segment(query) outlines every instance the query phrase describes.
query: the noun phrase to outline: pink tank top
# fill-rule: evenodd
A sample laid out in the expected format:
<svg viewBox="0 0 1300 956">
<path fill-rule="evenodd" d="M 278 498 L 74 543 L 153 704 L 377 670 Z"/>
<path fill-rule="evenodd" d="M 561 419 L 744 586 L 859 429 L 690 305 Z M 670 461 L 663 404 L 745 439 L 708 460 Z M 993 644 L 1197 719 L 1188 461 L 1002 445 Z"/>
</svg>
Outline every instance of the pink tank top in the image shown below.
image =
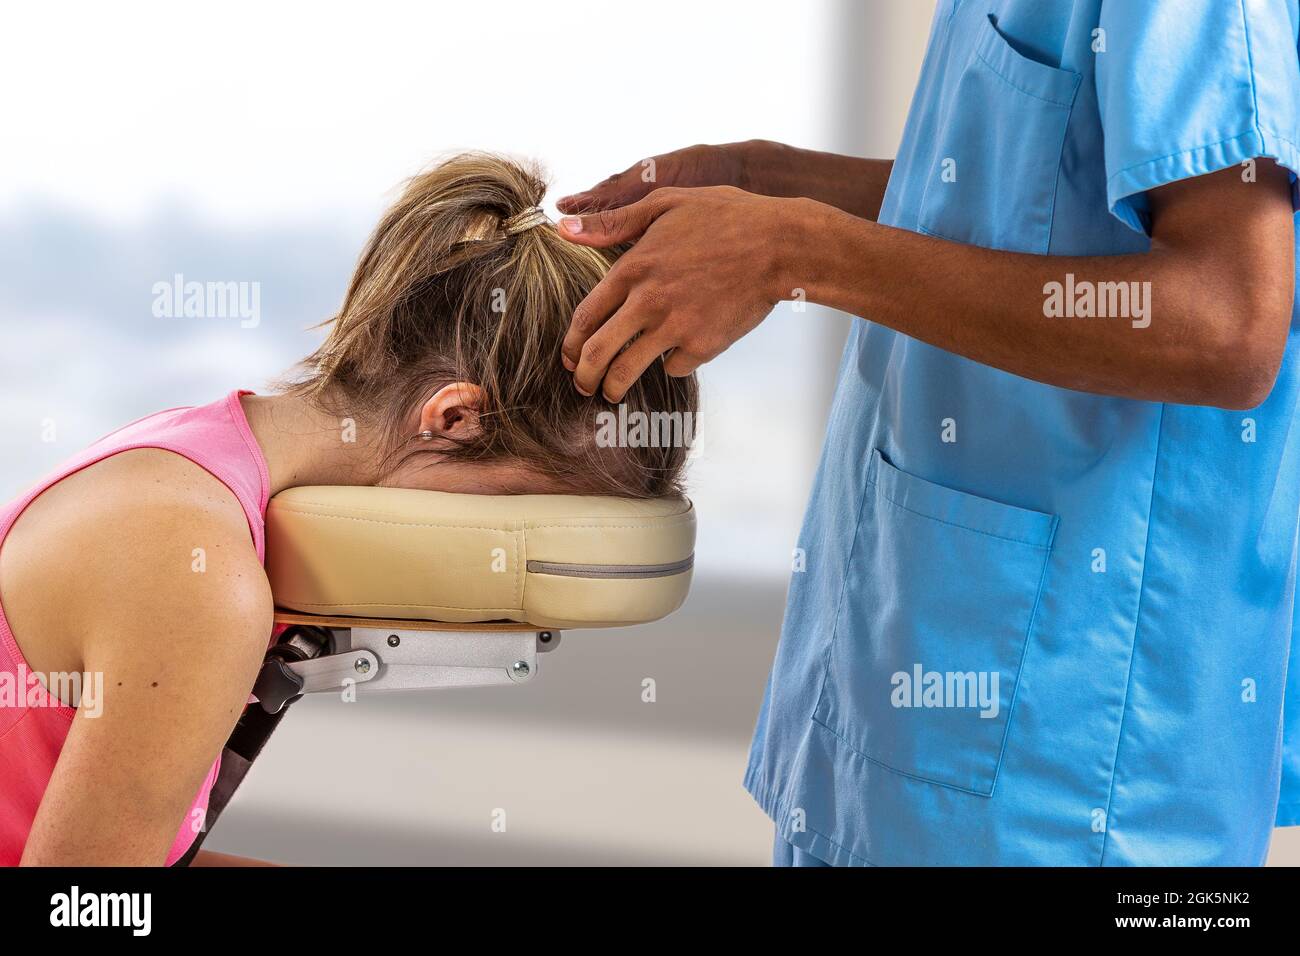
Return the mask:
<svg viewBox="0 0 1300 956">
<path fill-rule="evenodd" d="M 193 461 L 225 484 L 243 506 L 259 559 L 264 561 L 264 521 L 269 489 L 267 465 L 249 427 L 238 397 L 249 392 L 237 391 L 210 405 L 159 412 L 111 433 L 65 463 L 17 499 L 0 508 L 0 546 L 21 513 L 42 492 L 65 477 L 117 453 L 138 448 L 156 448 L 171 451 Z M 76 711 L 52 698 L 31 673 L 0 606 L 0 677 L 18 691 L 0 705 L 0 865 L 18 865 L 30 830 Z M 211 789 L 219 768 L 219 761 L 212 766 L 166 858 L 168 866 L 184 855 L 202 828 Z"/>
</svg>

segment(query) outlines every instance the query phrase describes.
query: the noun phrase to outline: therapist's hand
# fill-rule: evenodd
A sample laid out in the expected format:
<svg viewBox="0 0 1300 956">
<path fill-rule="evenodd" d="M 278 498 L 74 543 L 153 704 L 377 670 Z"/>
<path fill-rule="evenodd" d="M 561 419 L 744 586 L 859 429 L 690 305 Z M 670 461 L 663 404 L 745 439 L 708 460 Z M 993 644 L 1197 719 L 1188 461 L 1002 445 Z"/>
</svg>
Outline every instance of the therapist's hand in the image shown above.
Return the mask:
<svg viewBox="0 0 1300 956">
<path fill-rule="evenodd" d="M 563 218 L 557 226 L 560 236 L 583 245 L 605 247 L 635 240 L 635 245 L 615 262 L 605 277 L 578 306 L 562 346 L 562 361 L 574 374 L 577 390 L 590 396 L 600 389 L 606 399 L 616 403 L 658 356 L 668 353 L 664 365 L 667 374 L 685 377 L 757 326 L 790 290 L 784 288 L 781 251 L 799 222 L 794 213 L 803 201 L 764 197 L 726 186 L 688 189 L 660 188 L 633 204 L 590 215 Z"/>
<path fill-rule="evenodd" d="M 696 187 L 726 185 L 745 187 L 746 157 L 751 148 L 749 142 L 718 145 L 696 145 L 642 160 L 622 172 L 610 176 L 589 190 L 561 198 L 556 206 L 564 214 L 584 214 L 627 205 L 641 199 L 656 189 L 666 187 Z"/>
<path fill-rule="evenodd" d="M 872 221 L 877 219 L 892 168 L 892 160 L 874 160 L 796 148 L 772 141 L 756 139 L 719 145 L 697 145 L 651 157 L 607 178 L 589 190 L 564 197 L 556 205 L 564 214 L 586 214 L 628 205 L 663 187 L 700 187 L 728 185 L 766 196 L 809 198 Z"/>
</svg>

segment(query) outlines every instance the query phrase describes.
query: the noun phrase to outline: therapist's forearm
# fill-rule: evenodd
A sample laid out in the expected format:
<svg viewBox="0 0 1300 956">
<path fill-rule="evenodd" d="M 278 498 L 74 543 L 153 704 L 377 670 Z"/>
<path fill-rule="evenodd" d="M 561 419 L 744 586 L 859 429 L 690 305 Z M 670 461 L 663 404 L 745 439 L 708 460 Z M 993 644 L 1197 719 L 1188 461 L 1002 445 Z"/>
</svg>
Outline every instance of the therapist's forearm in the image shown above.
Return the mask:
<svg viewBox="0 0 1300 956">
<path fill-rule="evenodd" d="M 754 140 L 724 148 L 737 149 L 741 158 L 741 188 L 765 195 L 784 198 L 808 198 L 841 210 L 857 217 L 873 221 L 877 219 L 893 164 L 893 160 L 869 159 L 804 149 L 764 140 Z"/>
<path fill-rule="evenodd" d="M 789 243 L 782 273 L 789 288 L 802 288 L 808 300 L 861 316 L 932 345 L 1030 379 L 1072 389 L 1137 399 L 1238 408 L 1254 407 L 1268 395 L 1281 355 L 1270 346 L 1278 312 L 1278 276 L 1224 276 L 1218 263 L 1155 247 L 1146 254 L 1093 257 L 1041 256 L 990 250 L 860 221 L 830 208 L 810 205 L 803 210 L 800 234 Z M 1075 285 L 1132 282 L 1145 291 L 1150 324 L 1138 327 L 1146 319 L 1047 317 L 1045 285 L 1065 282 L 1071 274 Z M 1242 295 L 1241 289 L 1260 291 L 1258 301 Z"/>
</svg>

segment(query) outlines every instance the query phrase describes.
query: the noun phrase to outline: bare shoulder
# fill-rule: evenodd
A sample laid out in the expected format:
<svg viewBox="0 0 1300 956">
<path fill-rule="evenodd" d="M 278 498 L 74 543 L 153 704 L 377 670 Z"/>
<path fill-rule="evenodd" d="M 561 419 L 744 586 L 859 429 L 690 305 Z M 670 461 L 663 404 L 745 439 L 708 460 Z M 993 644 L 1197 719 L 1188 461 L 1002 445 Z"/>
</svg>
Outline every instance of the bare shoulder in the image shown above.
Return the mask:
<svg viewBox="0 0 1300 956">
<path fill-rule="evenodd" d="M 159 449 L 138 449 L 117 454 L 65 478 L 38 497 L 21 516 L 0 548 L 0 602 L 29 663 L 37 671 L 80 671 L 96 634 L 110 640 L 129 638 L 138 647 L 181 625 L 199 632 L 219 626 L 226 635 L 236 632 L 269 636 L 273 609 L 269 588 L 240 503 L 222 482 L 188 459 Z"/>
<path fill-rule="evenodd" d="M 201 823 L 192 802 L 246 704 L 272 630 L 271 593 L 239 502 L 222 483 L 197 466 L 169 452 L 140 450 L 123 453 L 65 479 L 35 501 L 0 554 L 0 582 L 7 615 L 28 661 L 35 670 L 76 672 L 88 676 L 97 689 L 95 706 L 83 696 L 38 809 L 22 858 L 27 864 L 157 865 L 163 862 L 181 827 Z"/>
</svg>

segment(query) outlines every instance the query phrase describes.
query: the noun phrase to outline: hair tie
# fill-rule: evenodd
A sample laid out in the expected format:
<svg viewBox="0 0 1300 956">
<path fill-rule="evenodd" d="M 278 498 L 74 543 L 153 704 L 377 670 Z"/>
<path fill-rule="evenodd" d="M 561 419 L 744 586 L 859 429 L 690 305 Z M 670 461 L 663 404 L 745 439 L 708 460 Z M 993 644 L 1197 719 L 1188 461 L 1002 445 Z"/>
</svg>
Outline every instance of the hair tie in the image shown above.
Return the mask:
<svg viewBox="0 0 1300 956">
<path fill-rule="evenodd" d="M 501 221 L 501 227 L 505 235 L 513 235 L 549 222 L 548 218 L 541 208 L 534 207 Z"/>
<path fill-rule="evenodd" d="M 496 241 L 549 222 L 549 217 L 538 207 L 534 207 L 502 220 L 490 212 L 480 212 L 472 217 L 460 239 L 455 242 L 453 247 L 460 247 L 474 243 Z"/>
</svg>

